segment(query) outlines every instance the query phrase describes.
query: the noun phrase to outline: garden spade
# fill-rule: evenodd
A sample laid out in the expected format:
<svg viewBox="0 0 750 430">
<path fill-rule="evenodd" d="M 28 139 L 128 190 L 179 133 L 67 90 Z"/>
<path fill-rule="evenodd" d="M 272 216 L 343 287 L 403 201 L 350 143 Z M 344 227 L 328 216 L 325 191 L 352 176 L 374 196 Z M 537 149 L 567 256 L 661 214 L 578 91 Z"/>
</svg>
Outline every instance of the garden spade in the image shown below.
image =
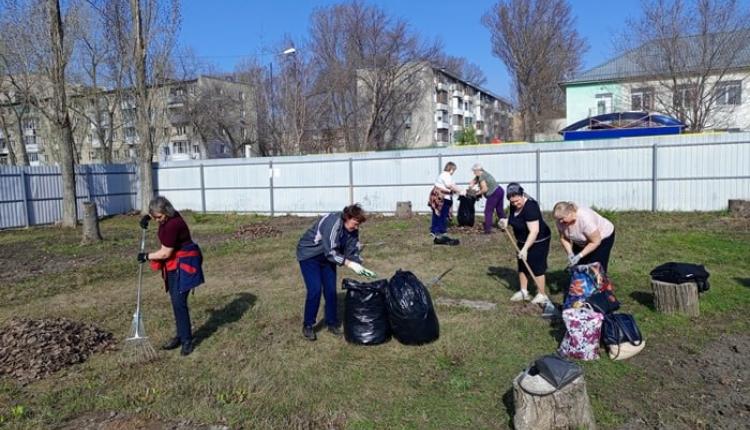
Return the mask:
<svg viewBox="0 0 750 430">
<path fill-rule="evenodd" d="M 146 361 L 150 361 L 156 358 L 156 353 L 145 332 L 141 311 L 141 294 L 144 262 L 140 262 L 138 270 L 138 278 L 136 300 L 136 308 L 132 319 L 130 335 L 125 341 L 124 351 L 126 352 L 128 361 L 139 362 Z M 140 246 L 140 253 L 145 252 L 146 231 L 145 227 L 142 231 Z"/>
<path fill-rule="evenodd" d="M 453 266 L 448 269 L 438 276 L 427 282 L 425 285 L 428 289 L 440 283 L 443 277 L 453 270 L 455 266 Z"/>
</svg>

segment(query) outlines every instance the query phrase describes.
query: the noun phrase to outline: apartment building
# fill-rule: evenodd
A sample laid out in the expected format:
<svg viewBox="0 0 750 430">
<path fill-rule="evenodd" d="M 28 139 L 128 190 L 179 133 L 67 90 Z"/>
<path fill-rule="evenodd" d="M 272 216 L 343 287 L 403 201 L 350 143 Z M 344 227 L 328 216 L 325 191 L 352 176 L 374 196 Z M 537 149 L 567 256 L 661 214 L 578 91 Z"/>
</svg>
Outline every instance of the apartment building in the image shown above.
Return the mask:
<svg viewBox="0 0 750 430">
<path fill-rule="evenodd" d="M 151 88 L 152 105 L 150 109 L 151 131 L 154 141 L 154 161 L 170 161 L 230 157 L 244 152 L 243 142 L 251 142 L 255 128 L 250 85 L 219 77 L 201 76 L 192 80 L 173 81 Z M 82 164 L 101 163 L 104 159 L 103 151 L 107 145 L 101 141 L 102 134 L 106 143 L 111 143 L 112 163 L 135 161 L 139 139 L 136 123 L 137 106 L 132 91 L 118 97 L 114 91 L 86 92 L 79 87 L 71 90 L 70 112 L 76 146 L 76 160 Z M 54 164 L 57 160 L 57 140 L 47 118 L 32 106 L 22 103 L 11 94 L 0 101 L 0 164 L 10 164 L 10 148 L 17 148 L 20 135 L 31 165 Z"/>
<path fill-rule="evenodd" d="M 435 67 L 427 67 L 424 72 L 425 94 L 412 116 L 407 141 L 413 142 L 412 147 L 446 146 L 456 144 L 462 133 L 471 128 L 475 131 L 477 143 L 482 144 L 510 140 L 512 136 L 512 104 L 507 100 L 478 85 L 466 81 L 447 70 Z"/>
</svg>

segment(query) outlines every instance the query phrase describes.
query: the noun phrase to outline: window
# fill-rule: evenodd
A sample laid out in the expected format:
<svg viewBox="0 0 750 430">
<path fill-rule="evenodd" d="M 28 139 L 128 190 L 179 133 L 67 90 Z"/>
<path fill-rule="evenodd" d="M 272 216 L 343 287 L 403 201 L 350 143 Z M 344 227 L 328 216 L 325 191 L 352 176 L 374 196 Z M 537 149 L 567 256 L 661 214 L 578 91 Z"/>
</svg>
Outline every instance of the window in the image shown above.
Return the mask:
<svg viewBox="0 0 750 430">
<path fill-rule="evenodd" d="M 193 145 L 193 153 L 196 154 L 200 154 L 199 146 L 197 145 Z"/>
<path fill-rule="evenodd" d="M 473 122 L 473 118 L 469 117 L 465 117 L 464 120 L 464 125 L 465 127 L 469 127 L 472 126 Z"/>
<path fill-rule="evenodd" d="M 179 126 L 176 126 L 175 128 L 177 136 L 178 135 L 182 135 L 186 134 L 186 127 L 183 125 Z"/>
<path fill-rule="evenodd" d="M 240 91 L 238 94 L 240 100 L 245 100 L 245 96 L 244 92 Z"/>
<path fill-rule="evenodd" d="M 113 156 L 113 157 L 115 160 L 119 160 L 121 155 L 121 151 L 119 150 L 115 150 Z"/>
<path fill-rule="evenodd" d="M 631 91 L 631 110 L 638 111 L 648 111 L 653 109 L 653 88 L 639 88 Z"/>
<path fill-rule="evenodd" d="M 222 154 L 226 153 L 226 146 L 225 144 L 221 144 L 219 147 L 219 153 Z"/>
<path fill-rule="evenodd" d="M 597 104 L 596 103 L 597 109 L 597 115 L 600 115 L 608 113 L 612 111 L 612 93 L 600 93 L 595 96 Z"/>
<path fill-rule="evenodd" d="M 606 107 L 606 102 L 603 100 L 599 100 L 597 103 L 597 115 L 601 115 L 605 114 L 607 110 Z"/>
<path fill-rule="evenodd" d="M 24 129 L 30 131 L 35 131 L 37 127 L 37 122 L 35 118 L 29 118 L 25 120 L 24 121 Z"/>
<path fill-rule="evenodd" d="M 37 140 L 36 136 L 23 136 L 23 139 L 24 145 L 28 146 L 31 145 L 35 145 L 37 144 Z"/>
<path fill-rule="evenodd" d="M 683 86 L 678 86 L 674 92 L 673 99 L 673 103 L 675 108 L 688 108 L 692 106 L 693 102 L 693 98 L 694 88 L 688 85 L 681 85 Z"/>
<path fill-rule="evenodd" d="M 5 150 L 7 145 L 4 137 L 0 137 L 0 150 Z"/>
<path fill-rule="evenodd" d="M 742 81 L 728 81 L 726 82 L 719 82 L 716 86 L 716 96 L 717 104 L 722 105 L 741 105 L 741 95 Z"/>
<path fill-rule="evenodd" d="M 136 137 L 136 132 L 135 127 L 126 127 L 124 130 L 124 132 L 126 139 L 132 139 Z"/>
<path fill-rule="evenodd" d="M 242 118 L 245 118 L 246 116 L 246 111 L 243 107 L 243 109 L 241 109 L 240 113 Z"/>
<path fill-rule="evenodd" d="M 29 152 L 28 154 L 28 158 L 30 162 L 37 162 L 39 161 L 39 157 L 37 152 Z"/>
<path fill-rule="evenodd" d="M 246 128 L 242 127 L 244 128 L 240 128 L 240 132 L 242 140 L 247 138 Z"/>
<path fill-rule="evenodd" d="M 175 153 L 180 154 L 187 154 L 189 150 L 189 147 L 188 142 L 184 141 L 177 141 L 173 143 L 173 145 L 175 149 Z"/>
<path fill-rule="evenodd" d="M 165 146 L 163 149 L 164 155 L 168 157 L 170 154 L 170 148 L 169 146 Z"/>
<path fill-rule="evenodd" d="M 89 160 L 94 160 L 96 157 L 96 153 L 95 155 L 94 151 L 89 151 Z"/>
<path fill-rule="evenodd" d="M 165 136 L 170 136 L 170 131 L 169 127 L 164 127 L 163 131 Z"/>
</svg>

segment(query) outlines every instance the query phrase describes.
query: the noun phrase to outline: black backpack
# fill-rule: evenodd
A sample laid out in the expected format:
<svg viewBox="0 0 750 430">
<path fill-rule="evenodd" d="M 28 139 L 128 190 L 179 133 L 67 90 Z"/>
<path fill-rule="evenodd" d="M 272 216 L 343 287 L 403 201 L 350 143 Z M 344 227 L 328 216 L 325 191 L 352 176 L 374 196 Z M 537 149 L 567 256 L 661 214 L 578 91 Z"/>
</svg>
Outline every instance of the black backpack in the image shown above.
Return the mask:
<svg viewBox="0 0 750 430">
<path fill-rule="evenodd" d="M 710 275 L 705 269 L 703 265 L 692 264 L 688 263 L 668 262 L 653 269 L 650 273 L 653 280 L 677 284 L 689 282 L 695 282 L 700 293 L 709 290 L 710 286 L 708 279 Z"/>
<path fill-rule="evenodd" d="M 459 196 L 458 221 L 458 226 L 466 226 L 473 227 L 475 222 L 475 208 L 476 198 L 469 196 Z"/>
</svg>

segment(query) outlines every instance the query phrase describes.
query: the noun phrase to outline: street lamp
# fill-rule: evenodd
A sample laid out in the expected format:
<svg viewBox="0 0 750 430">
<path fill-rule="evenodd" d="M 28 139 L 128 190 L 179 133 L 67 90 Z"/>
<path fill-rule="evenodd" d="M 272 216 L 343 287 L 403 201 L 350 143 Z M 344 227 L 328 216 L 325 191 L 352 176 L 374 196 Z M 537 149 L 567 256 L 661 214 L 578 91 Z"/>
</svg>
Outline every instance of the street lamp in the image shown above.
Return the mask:
<svg viewBox="0 0 750 430">
<path fill-rule="evenodd" d="M 273 57 L 269 63 L 270 88 L 269 109 L 272 131 L 275 136 L 276 130 L 274 109 L 275 111 L 274 90 L 273 65 Z M 297 52 L 294 47 L 290 47 L 279 53 L 274 54 L 274 56 L 284 56 L 293 55 Z"/>
</svg>

